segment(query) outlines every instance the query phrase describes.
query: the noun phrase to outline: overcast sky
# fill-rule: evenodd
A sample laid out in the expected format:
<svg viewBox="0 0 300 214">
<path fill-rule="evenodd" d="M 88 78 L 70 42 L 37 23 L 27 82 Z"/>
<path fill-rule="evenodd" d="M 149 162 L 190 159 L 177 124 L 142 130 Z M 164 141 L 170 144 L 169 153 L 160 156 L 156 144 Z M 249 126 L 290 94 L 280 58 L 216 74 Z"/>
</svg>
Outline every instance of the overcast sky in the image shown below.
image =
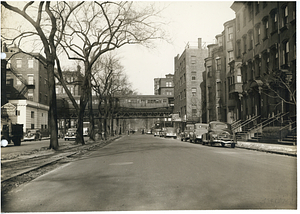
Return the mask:
<svg viewBox="0 0 300 214">
<path fill-rule="evenodd" d="M 162 41 L 156 41 L 156 48 L 148 49 L 146 47 L 129 45 L 124 47 L 117 51 L 122 58 L 122 63 L 125 68 L 126 72 L 133 87 L 139 94 L 150 95 L 154 95 L 154 78 L 161 78 L 165 77 L 165 74 L 174 73 L 174 57 L 183 52 L 185 47 L 188 42 L 192 42 L 196 43 L 198 38 L 202 38 L 202 41 L 207 44 L 213 43 L 216 35 L 221 33 L 224 29 L 223 24 L 226 22 L 235 18 L 235 13 L 230 7 L 234 1 L 169 1 L 163 2 L 159 1 L 155 3 L 159 6 L 157 7 L 168 6 L 161 14 L 170 24 L 166 27 L 174 43 L 170 44 Z"/>
<path fill-rule="evenodd" d="M 133 87 L 139 94 L 150 95 L 154 95 L 154 78 L 163 78 L 167 74 L 174 73 L 174 57 L 178 54 L 182 54 L 187 43 L 191 42 L 196 44 L 198 38 L 202 38 L 203 43 L 210 44 L 214 42 L 215 36 L 221 33 L 224 29 L 223 24 L 226 22 L 235 18 L 235 13 L 230 7 L 234 1 L 154 1 L 158 9 L 165 8 L 160 15 L 164 17 L 163 21 L 169 24 L 164 27 L 173 43 L 162 41 L 155 41 L 155 48 L 148 49 L 140 45 L 127 45 L 117 50 L 118 55 L 122 60 L 121 62 L 124 67 L 126 72 Z M 7 17 L 9 21 L 3 21 L 1 25 L 6 24 L 9 26 L 19 26 L 22 20 L 26 25 L 28 23 L 15 14 L 11 15 L 7 12 Z M 149 2 L 139 2 L 139 4 L 149 4 Z"/>
</svg>

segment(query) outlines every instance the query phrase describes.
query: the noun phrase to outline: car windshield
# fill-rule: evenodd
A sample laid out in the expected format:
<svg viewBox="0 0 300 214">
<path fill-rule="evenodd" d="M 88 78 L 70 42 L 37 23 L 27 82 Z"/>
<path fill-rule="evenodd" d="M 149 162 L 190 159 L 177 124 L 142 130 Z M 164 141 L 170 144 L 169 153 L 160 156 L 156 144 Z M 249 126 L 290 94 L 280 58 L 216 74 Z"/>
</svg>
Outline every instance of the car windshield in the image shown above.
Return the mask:
<svg viewBox="0 0 300 214">
<path fill-rule="evenodd" d="M 174 132 L 175 130 L 175 128 L 167 128 L 167 131 L 170 132 Z"/>
<path fill-rule="evenodd" d="M 195 125 L 195 128 L 198 129 L 207 129 L 208 127 L 208 125 L 200 124 L 202 125 L 198 124 L 200 125 Z"/>
<path fill-rule="evenodd" d="M 214 129 L 230 129 L 230 125 L 229 125 L 225 123 L 213 123 L 212 125 L 211 123 L 211 128 Z"/>
</svg>

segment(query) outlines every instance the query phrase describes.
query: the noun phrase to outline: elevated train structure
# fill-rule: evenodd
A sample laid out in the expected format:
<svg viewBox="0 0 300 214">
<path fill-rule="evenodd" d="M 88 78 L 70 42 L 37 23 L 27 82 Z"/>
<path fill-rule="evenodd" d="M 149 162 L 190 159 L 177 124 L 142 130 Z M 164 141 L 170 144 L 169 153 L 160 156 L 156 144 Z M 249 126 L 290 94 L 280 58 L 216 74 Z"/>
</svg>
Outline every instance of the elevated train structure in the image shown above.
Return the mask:
<svg viewBox="0 0 300 214">
<path fill-rule="evenodd" d="M 162 118 L 169 117 L 173 113 L 174 103 L 174 96 L 156 95 L 129 95 L 127 96 L 114 96 L 113 98 L 114 106 L 111 110 L 113 111 L 114 118 L 124 119 L 141 118 L 141 119 L 146 118 Z M 58 109 L 62 108 L 63 114 L 59 114 L 59 117 L 69 118 L 69 119 L 78 117 L 71 102 L 66 98 L 63 100 L 68 103 L 60 104 L 63 106 L 58 106 Z M 97 97 L 93 97 L 93 111 L 95 119 L 98 118 L 102 118 L 102 116 L 98 109 L 99 101 Z M 88 118 L 88 108 L 86 108 L 85 113 L 85 118 Z M 78 104 L 81 97 L 74 97 Z M 103 104 L 100 108 L 104 108 Z"/>
</svg>

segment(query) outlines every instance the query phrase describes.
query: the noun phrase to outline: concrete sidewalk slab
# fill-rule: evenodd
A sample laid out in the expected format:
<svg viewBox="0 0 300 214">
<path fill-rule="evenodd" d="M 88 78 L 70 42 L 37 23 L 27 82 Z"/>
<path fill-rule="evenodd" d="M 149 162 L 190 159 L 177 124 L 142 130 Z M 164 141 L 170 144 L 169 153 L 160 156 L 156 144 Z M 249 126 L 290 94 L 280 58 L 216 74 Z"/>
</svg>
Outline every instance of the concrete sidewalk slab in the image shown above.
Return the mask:
<svg viewBox="0 0 300 214">
<path fill-rule="evenodd" d="M 269 152 L 286 155 L 297 156 L 297 146 L 289 145 L 273 144 L 254 142 L 248 142 L 238 141 L 236 147 L 241 148 L 250 149 L 260 151 Z"/>
</svg>

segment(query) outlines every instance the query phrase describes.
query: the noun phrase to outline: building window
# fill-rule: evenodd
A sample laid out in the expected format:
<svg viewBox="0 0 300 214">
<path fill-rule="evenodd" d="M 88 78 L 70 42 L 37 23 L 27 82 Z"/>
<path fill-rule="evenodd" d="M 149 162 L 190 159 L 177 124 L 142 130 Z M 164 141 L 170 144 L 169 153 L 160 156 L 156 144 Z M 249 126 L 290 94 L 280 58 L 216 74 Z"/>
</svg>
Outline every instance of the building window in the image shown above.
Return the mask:
<svg viewBox="0 0 300 214">
<path fill-rule="evenodd" d="M 275 33 L 277 31 L 278 27 L 278 22 L 277 24 L 278 20 L 278 17 L 277 12 L 278 11 L 274 10 L 271 12 L 272 24 L 272 33 Z"/>
<path fill-rule="evenodd" d="M 35 128 L 34 124 L 31 124 L 31 129 L 34 129 Z"/>
<path fill-rule="evenodd" d="M 45 103 L 48 103 L 48 97 L 49 96 L 45 95 Z"/>
<path fill-rule="evenodd" d="M 197 109 L 192 109 L 192 117 L 197 117 Z"/>
<path fill-rule="evenodd" d="M 283 60 L 283 64 L 288 65 L 289 63 L 289 42 L 285 42 L 284 44 L 283 42 L 283 49 L 282 54 Z"/>
<path fill-rule="evenodd" d="M 229 61 L 230 63 L 233 59 L 234 61 L 234 58 L 233 51 L 229 51 L 228 54 Z"/>
<path fill-rule="evenodd" d="M 221 69 L 221 58 L 216 58 L 216 63 L 217 67 L 216 65 L 218 71 L 222 70 Z"/>
<path fill-rule="evenodd" d="M 28 74 L 28 84 L 30 85 L 34 85 L 34 75 L 32 74 Z"/>
<path fill-rule="evenodd" d="M 237 56 L 238 58 L 241 57 L 241 40 L 238 40 L 237 43 Z"/>
<path fill-rule="evenodd" d="M 166 82 L 166 87 L 172 87 L 172 82 Z"/>
<path fill-rule="evenodd" d="M 245 34 L 243 37 L 243 42 L 244 48 L 243 53 L 246 53 L 247 51 L 247 37 Z"/>
<path fill-rule="evenodd" d="M 248 4 L 249 20 L 250 22 L 253 18 L 253 6 L 252 2 Z"/>
<path fill-rule="evenodd" d="M 31 111 L 31 118 L 34 118 L 34 111 Z"/>
<path fill-rule="evenodd" d="M 33 92 L 28 92 L 28 100 L 33 101 Z"/>
<path fill-rule="evenodd" d="M 242 78 L 239 74 L 236 78 L 237 79 L 237 83 L 241 83 L 242 82 Z"/>
<path fill-rule="evenodd" d="M 56 94 L 60 93 L 59 92 L 59 87 L 56 87 Z"/>
<path fill-rule="evenodd" d="M 196 56 L 191 56 L 191 63 L 194 64 L 196 63 Z"/>
<path fill-rule="evenodd" d="M 283 10 L 283 16 L 282 23 L 282 27 L 286 26 L 288 23 L 288 7 L 289 6 L 285 5 L 282 10 Z"/>
<path fill-rule="evenodd" d="M 255 5 L 255 12 L 257 15 L 260 11 L 260 7 L 259 9 L 260 6 L 260 3 L 258 2 L 256 2 Z"/>
<path fill-rule="evenodd" d="M 22 59 L 16 59 L 17 68 L 21 68 L 22 66 Z"/>
<path fill-rule="evenodd" d="M 256 44 L 259 44 L 260 42 L 261 35 L 260 24 L 259 24 L 257 25 L 256 26 Z"/>
<path fill-rule="evenodd" d="M 212 77 L 212 68 L 213 67 L 209 66 L 207 68 L 207 73 L 208 77 Z"/>
<path fill-rule="evenodd" d="M 253 48 L 253 31 L 252 30 L 248 33 L 249 35 L 249 50 L 252 50 Z"/>
<path fill-rule="evenodd" d="M 192 88 L 192 96 L 196 96 L 196 91 L 198 90 L 196 88 Z"/>
<path fill-rule="evenodd" d="M 196 80 L 196 76 L 192 75 L 192 80 Z"/>
<path fill-rule="evenodd" d="M 17 84 L 18 85 L 22 85 L 22 83 L 20 79 L 22 78 L 22 74 L 18 74 L 17 77 L 16 85 Z"/>
<path fill-rule="evenodd" d="M 240 14 L 238 14 L 236 20 L 237 18 L 237 31 L 241 30 L 240 29 Z"/>
<path fill-rule="evenodd" d="M 41 104 L 42 100 L 42 93 L 40 91 L 39 96 L 39 101 Z"/>
<path fill-rule="evenodd" d="M 33 68 L 33 59 L 29 59 L 28 62 L 28 68 Z"/>
<path fill-rule="evenodd" d="M 264 39 L 263 37 L 264 40 L 268 38 L 269 28 L 269 24 L 268 17 L 266 17 L 266 19 L 265 17 L 263 21 L 264 29 L 263 27 L 264 31 Z"/>
<path fill-rule="evenodd" d="M 16 116 L 20 116 L 20 110 L 16 110 Z"/>
<path fill-rule="evenodd" d="M 258 57 L 256 57 L 255 60 L 255 76 L 256 78 L 260 77 L 261 73 L 261 59 Z"/>
<path fill-rule="evenodd" d="M 228 27 L 228 41 L 234 40 L 233 39 L 233 27 Z"/>
</svg>

